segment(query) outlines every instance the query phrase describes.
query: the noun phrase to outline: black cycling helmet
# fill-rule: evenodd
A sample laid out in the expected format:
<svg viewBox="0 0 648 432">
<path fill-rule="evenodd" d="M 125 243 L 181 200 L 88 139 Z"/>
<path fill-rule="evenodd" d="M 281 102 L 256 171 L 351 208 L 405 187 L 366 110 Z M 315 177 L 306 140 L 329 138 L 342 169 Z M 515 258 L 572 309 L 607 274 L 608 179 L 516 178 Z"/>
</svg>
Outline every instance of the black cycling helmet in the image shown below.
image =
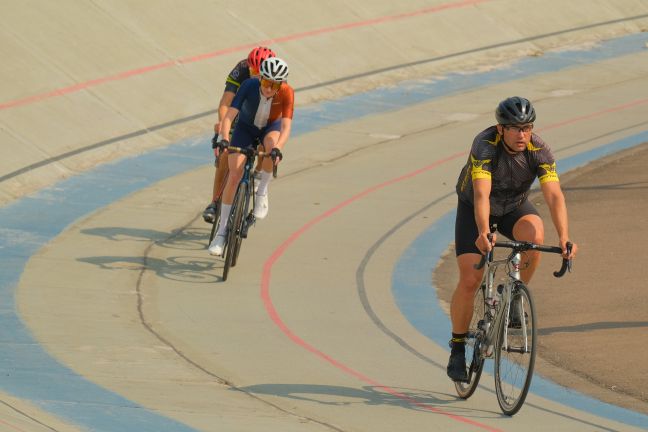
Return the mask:
<svg viewBox="0 0 648 432">
<path fill-rule="evenodd" d="M 515 97 L 510 97 L 500 102 L 496 109 L 495 114 L 498 123 L 504 125 L 518 124 L 531 123 L 535 121 L 536 117 L 535 109 L 528 99 L 521 97 L 513 96 Z"/>
</svg>

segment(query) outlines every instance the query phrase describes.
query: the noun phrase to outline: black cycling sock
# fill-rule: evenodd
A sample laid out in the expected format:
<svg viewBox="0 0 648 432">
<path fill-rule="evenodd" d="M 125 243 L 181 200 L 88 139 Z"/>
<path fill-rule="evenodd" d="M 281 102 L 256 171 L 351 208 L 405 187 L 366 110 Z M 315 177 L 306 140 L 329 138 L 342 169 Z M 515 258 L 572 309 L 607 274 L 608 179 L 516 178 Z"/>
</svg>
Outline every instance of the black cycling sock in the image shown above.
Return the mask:
<svg viewBox="0 0 648 432">
<path fill-rule="evenodd" d="M 465 353 L 465 347 L 466 333 L 462 333 L 460 334 L 456 333 L 452 333 L 452 339 L 450 340 L 451 352 L 454 353 Z"/>
</svg>

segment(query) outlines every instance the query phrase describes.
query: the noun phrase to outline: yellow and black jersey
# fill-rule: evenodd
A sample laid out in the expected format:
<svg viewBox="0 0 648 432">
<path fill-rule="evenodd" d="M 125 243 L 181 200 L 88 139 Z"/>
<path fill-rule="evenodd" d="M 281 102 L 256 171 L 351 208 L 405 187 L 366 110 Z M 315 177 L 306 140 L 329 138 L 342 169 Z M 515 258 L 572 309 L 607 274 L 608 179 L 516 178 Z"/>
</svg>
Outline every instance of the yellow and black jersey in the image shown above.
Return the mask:
<svg viewBox="0 0 648 432">
<path fill-rule="evenodd" d="M 242 82 L 250 78 L 250 71 L 248 66 L 247 59 L 243 59 L 233 68 L 227 77 L 225 85 L 225 90 L 236 94 L 240 87 Z"/>
<path fill-rule="evenodd" d="M 525 151 L 512 155 L 504 150 L 501 136 L 497 131 L 496 126 L 492 126 L 483 131 L 475 137 L 468 159 L 459 176 L 456 187 L 459 199 L 472 205 L 474 201 L 473 186 L 472 181 L 478 179 L 491 179 L 490 210 L 491 215 L 498 216 L 505 215 L 519 206 L 527 199 L 531 185 L 537 177 L 541 183 L 559 181 L 554 158 L 550 148 L 538 135 L 532 134 L 531 139 Z"/>
</svg>

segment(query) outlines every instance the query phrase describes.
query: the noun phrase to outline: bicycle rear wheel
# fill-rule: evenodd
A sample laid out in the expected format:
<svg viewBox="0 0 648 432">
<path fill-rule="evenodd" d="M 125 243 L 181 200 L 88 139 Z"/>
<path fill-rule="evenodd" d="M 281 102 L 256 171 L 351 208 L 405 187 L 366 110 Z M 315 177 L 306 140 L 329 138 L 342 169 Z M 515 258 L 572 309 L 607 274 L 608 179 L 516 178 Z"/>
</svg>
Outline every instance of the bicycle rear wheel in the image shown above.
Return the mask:
<svg viewBox="0 0 648 432">
<path fill-rule="evenodd" d="M 509 314 L 502 319 L 497 342 L 495 348 L 495 381 L 496 393 L 499 405 L 504 414 L 511 416 L 518 412 L 525 400 L 532 380 L 536 351 L 537 330 L 532 297 L 527 287 L 521 282 L 516 282 L 512 289 L 512 295 Z"/>
<path fill-rule="evenodd" d="M 243 217 L 244 189 L 241 183 L 235 195 L 228 225 L 228 233 L 227 237 L 225 259 L 223 273 L 223 281 L 226 281 L 231 266 L 235 265 L 235 251 L 237 242 L 240 237 L 241 226 Z"/>
<path fill-rule="evenodd" d="M 481 355 L 481 343 L 485 332 L 480 327 L 480 320 L 482 323 L 486 312 L 485 295 L 485 286 L 481 285 L 475 293 L 473 315 L 470 323 L 466 340 L 466 353 L 468 376 L 468 382 L 454 382 L 458 396 L 464 399 L 468 399 L 475 391 L 479 382 L 483 369 L 484 363 L 484 359 Z"/>
</svg>

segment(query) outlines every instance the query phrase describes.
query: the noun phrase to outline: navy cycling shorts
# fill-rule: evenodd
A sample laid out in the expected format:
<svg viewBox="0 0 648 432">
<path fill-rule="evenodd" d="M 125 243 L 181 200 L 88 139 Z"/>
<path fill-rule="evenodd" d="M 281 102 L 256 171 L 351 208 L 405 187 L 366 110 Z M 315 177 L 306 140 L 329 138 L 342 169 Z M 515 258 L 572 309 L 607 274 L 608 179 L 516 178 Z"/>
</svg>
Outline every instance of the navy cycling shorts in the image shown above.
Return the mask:
<svg viewBox="0 0 648 432">
<path fill-rule="evenodd" d="M 239 122 L 238 123 L 233 133 L 230 144 L 229 145 L 245 149 L 255 147 L 258 138 L 262 143 L 265 136 L 272 131 L 281 131 L 281 119 L 278 119 L 261 129 Z"/>
<path fill-rule="evenodd" d="M 475 243 L 479 234 L 477 225 L 475 220 L 474 207 L 470 204 L 458 200 L 455 227 L 455 238 L 456 256 L 468 253 L 481 254 Z M 518 208 L 502 216 L 489 216 L 489 222 L 490 226 L 497 225 L 497 231 L 510 239 L 515 240 L 513 236 L 513 228 L 516 222 L 522 217 L 529 214 L 539 215 L 534 206 L 526 199 Z"/>
</svg>

